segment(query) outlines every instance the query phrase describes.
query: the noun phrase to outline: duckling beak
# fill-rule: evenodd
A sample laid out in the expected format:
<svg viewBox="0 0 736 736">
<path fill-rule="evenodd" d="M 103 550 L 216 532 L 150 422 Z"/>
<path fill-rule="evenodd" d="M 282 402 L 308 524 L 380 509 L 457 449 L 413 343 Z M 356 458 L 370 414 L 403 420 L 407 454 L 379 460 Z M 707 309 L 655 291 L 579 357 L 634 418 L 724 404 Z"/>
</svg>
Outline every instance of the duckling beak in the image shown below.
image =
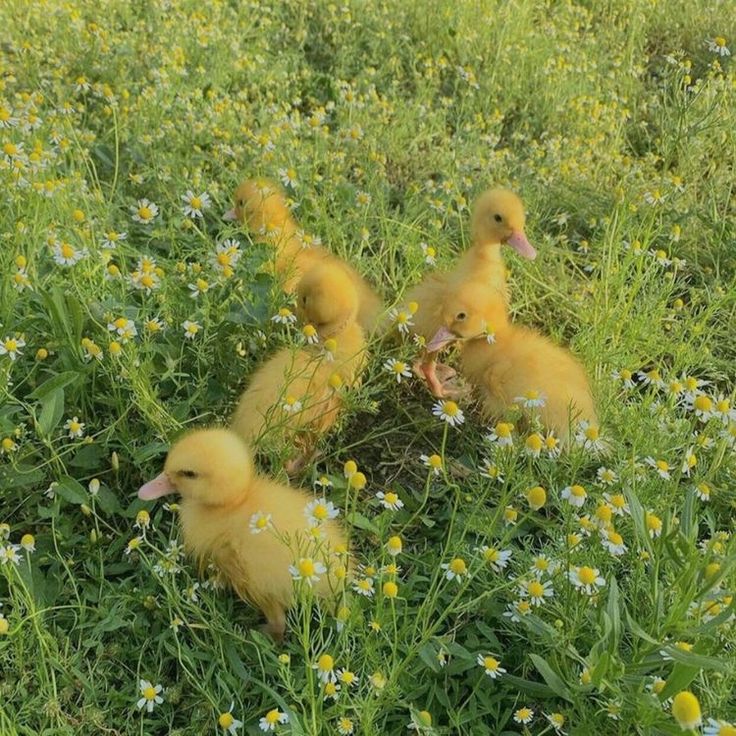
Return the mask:
<svg viewBox="0 0 736 736">
<path fill-rule="evenodd" d="M 511 235 L 506 241 L 507 244 L 513 248 L 523 257 L 532 260 L 536 259 L 537 252 L 527 239 L 523 231 L 513 231 Z"/>
<path fill-rule="evenodd" d="M 456 335 L 455 335 L 445 327 L 441 326 L 426 347 L 427 352 L 431 353 L 438 352 L 451 343 L 458 339 Z"/>
<path fill-rule="evenodd" d="M 143 485 L 138 492 L 138 497 L 143 500 L 153 500 L 172 493 L 176 492 L 176 490 L 167 477 L 166 473 L 162 473 L 154 479 Z"/>
<path fill-rule="evenodd" d="M 235 209 L 234 208 L 229 210 L 223 214 L 222 219 L 226 221 L 237 221 L 238 219 Z"/>
</svg>

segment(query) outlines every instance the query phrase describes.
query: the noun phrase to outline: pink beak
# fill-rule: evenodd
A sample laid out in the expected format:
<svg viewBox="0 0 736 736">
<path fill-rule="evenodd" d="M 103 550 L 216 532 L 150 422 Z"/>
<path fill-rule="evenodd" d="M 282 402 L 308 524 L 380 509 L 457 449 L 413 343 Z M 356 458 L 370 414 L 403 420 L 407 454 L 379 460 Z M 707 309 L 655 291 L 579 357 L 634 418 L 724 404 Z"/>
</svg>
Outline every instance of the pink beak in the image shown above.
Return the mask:
<svg viewBox="0 0 736 736">
<path fill-rule="evenodd" d="M 167 477 L 166 473 L 162 473 L 141 487 L 138 492 L 138 497 L 143 500 L 153 500 L 172 493 L 176 492 L 176 490 Z"/>
<path fill-rule="evenodd" d="M 438 352 L 451 343 L 457 340 L 459 338 L 451 332 L 444 326 L 439 328 L 437 332 L 426 346 L 427 352 L 431 353 Z"/>
<path fill-rule="evenodd" d="M 223 214 L 222 219 L 226 221 L 237 221 L 238 217 L 234 208 L 229 210 Z"/>
<path fill-rule="evenodd" d="M 514 231 L 505 243 L 513 248 L 523 257 L 532 260 L 536 259 L 537 252 L 527 239 L 523 231 Z"/>
</svg>

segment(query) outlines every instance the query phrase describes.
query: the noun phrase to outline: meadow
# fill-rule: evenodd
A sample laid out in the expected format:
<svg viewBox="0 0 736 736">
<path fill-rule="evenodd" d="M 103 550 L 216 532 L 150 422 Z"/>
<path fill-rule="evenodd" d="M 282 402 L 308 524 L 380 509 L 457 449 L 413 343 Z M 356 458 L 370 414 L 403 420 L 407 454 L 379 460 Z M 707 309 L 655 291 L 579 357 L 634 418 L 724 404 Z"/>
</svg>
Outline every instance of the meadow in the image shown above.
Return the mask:
<svg viewBox="0 0 736 736">
<path fill-rule="evenodd" d="M 620 734 L 736 734 L 736 420 L 736 17 L 729 2 L 697 0 L 346 2 L 7 0 L 0 5 L 0 267 L 0 736 L 255 734 Z M 301 340 L 299 327 L 272 319 L 289 304 L 249 232 L 221 218 L 240 179 L 263 175 L 282 182 L 304 231 L 355 265 L 400 313 L 403 293 L 432 269 L 447 266 L 468 243 L 469 206 L 487 186 L 508 186 L 523 196 L 536 262 L 523 261 L 506 248 L 514 320 L 538 327 L 579 356 L 589 370 L 601 421 L 561 455 L 511 414 L 488 427 L 469 398 L 460 401 L 464 421 L 454 427 L 432 414 L 435 401 L 416 377 L 398 377 L 388 360 L 411 363 L 419 351 L 412 340 L 374 341 L 361 388 L 346 393 L 348 409 L 297 482 L 338 506 L 361 568 L 337 610 L 316 606 L 305 589 L 282 645 L 259 633 L 260 614 L 198 573 L 182 551 L 174 497 L 151 505 L 136 498 L 137 487 L 160 472 L 167 447 L 185 428 L 223 424 L 252 370 L 275 349 Z M 282 448 L 263 448 L 261 468 L 285 480 Z M 404 507 L 390 509 L 376 494 L 394 490 Z M 672 699 L 685 690 L 692 699 L 672 713 Z M 596 573 L 581 585 L 580 569 Z"/>
</svg>

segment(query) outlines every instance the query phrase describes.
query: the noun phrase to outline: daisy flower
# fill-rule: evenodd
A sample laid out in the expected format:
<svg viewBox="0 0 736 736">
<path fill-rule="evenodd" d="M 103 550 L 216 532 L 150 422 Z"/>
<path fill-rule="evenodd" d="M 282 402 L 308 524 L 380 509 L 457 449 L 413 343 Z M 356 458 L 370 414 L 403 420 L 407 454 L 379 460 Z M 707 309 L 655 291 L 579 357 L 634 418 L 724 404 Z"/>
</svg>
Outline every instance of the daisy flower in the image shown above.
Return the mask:
<svg viewBox="0 0 736 736">
<path fill-rule="evenodd" d="M 658 388 L 664 388 L 664 382 L 658 370 L 655 368 L 646 372 L 642 371 L 637 371 L 636 376 L 639 381 L 645 385 L 649 385 Z"/>
<path fill-rule="evenodd" d="M 547 499 L 547 495 L 545 489 L 541 486 L 534 486 L 525 493 L 525 497 L 530 507 L 533 511 L 537 511 L 544 507 Z"/>
<path fill-rule="evenodd" d="M 553 575 L 558 567 L 557 563 L 544 553 L 541 553 L 534 557 L 529 571 L 538 579 L 545 575 Z"/>
<path fill-rule="evenodd" d="M 514 712 L 513 716 L 513 720 L 518 723 L 525 724 L 529 724 L 533 719 L 534 715 L 534 711 L 530 708 L 526 707 L 522 707 Z"/>
<path fill-rule="evenodd" d="M 584 504 L 587 498 L 587 494 L 583 486 L 576 484 L 574 485 L 565 487 L 561 493 L 561 497 L 565 500 L 567 500 L 570 505 L 577 508 L 581 508 Z"/>
<path fill-rule="evenodd" d="M 732 421 L 736 421 L 736 408 L 731 408 L 730 400 L 722 395 L 719 395 L 715 400 L 715 404 L 713 414 L 721 419 L 722 423 L 727 425 Z"/>
<path fill-rule="evenodd" d="M 515 623 L 520 623 L 521 617 L 526 616 L 532 613 L 532 607 L 529 601 L 522 598 L 514 601 L 514 602 L 507 604 L 506 610 L 504 611 L 503 616 L 508 618 Z"/>
<path fill-rule="evenodd" d="M 68 437 L 71 439 L 79 438 L 83 437 L 85 424 L 79 421 L 78 416 L 73 416 L 72 418 L 67 420 L 63 426 L 63 427 L 68 433 Z"/>
<path fill-rule="evenodd" d="M 401 383 L 402 379 L 411 377 L 411 371 L 407 363 L 397 360 L 393 358 L 389 358 L 383 365 L 384 369 L 395 377 L 397 383 Z"/>
<path fill-rule="evenodd" d="M 402 309 L 394 308 L 389 311 L 389 317 L 402 335 L 407 335 L 414 323 L 412 317 L 414 312 L 409 309 Z"/>
<path fill-rule="evenodd" d="M 514 403 L 520 404 L 523 408 L 541 408 L 545 406 L 545 395 L 534 389 L 532 389 L 525 392 L 522 396 L 518 396 L 514 398 Z"/>
<path fill-rule="evenodd" d="M 17 336 L 15 337 L 6 337 L 4 340 L 0 341 L 0 355 L 7 355 L 14 362 L 22 352 L 21 348 L 25 347 L 26 343 L 23 338 Z"/>
<path fill-rule="evenodd" d="M 368 598 L 373 598 L 375 591 L 373 578 L 369 577 L 364 577 L 354 580 L 353 589 L 357 594 L 362 595 Z"/>
<path fill-rule="evenodd" d="M 612 529 L 601 530 L 601 542 L 611 555 L 616 556 L 621 556 L 627 552 L 627 548 L 624 542 L 622 535 Z"/>
<path fill-rule="evenodd" d="M 562 730 L 566 721 L 565 716 L 561 713 L 555 712 L 550 714 L 544 714 L 549 723 L 552 725 L 556 733 L 562 734 L 567 733 Z"/>
<path fill-rule="evenodd" d="M 476 549 L 495 572 L 500 572 L 507 567 L 512 554 L 512 550 L 500 550 L 494 547 L 484 545 Z"/>
<path fill-rule="evenodd" d="M 311 324 L 307 324 L 302 327 L 301 333 L 304 338 L 306 343 L 310 345 L 316 345 L 319 341 L 319 336 L 316 328 Z"/>
<path fill-rule="evenodd" d="M 267 529 L 272 528 L 271 515 L 258 511 L 251 516 L 249 522 L 249 527 L 252 534 L 258 534 Z"/>
<path fill-rule="evenodd" d="M 539 457 L 544 445 L 544 441 L 541 435 L 537 433 L 533 433 L 526 438 L 525 443 L 525 452 L 532 457 Z"/>
<path fill-rule="evenodd" d="M 704 482 L 699 482 L 694 488 L 695 495 L 703 502 L 707 502 L 711 500 L 712 489 L 708 483 Z"/>
<path fill-rule="evenodd" d="M 503 483 L 504 477 L 499 467 L 488 458 L 484 458 L 479 468 L 479 471 L 481 476 L 495 481 L 499 483 Z"/>
<path fill-rule="evenodd" d="M 536 606 L 541 606 L 544 602 L 545 598 L 550 598 L 554 596 L 554 592 L 551 581 L 545 581 L 543 584 L 539 579 L 534 579 L 529 581 L 519 583 L 519 595 L 524 598 L 528 598 L 531 605 Z"/>
<path fill-rule="evenodd" d="M 67 266 L 73 266 L 87 256 L 87 250 L 83 248 L 76 248 L 67 242 L 57 242 L 52 246 L 53 259 L 58 265 Z"/>
<path fill-rule="evenodd" d="M 560 440 L 555 436 L 553 431 L 549 431 L 547 435 L 544 438 L 544 450 L 550 458 L 556 458 L 560 456 L 562 451 Z"/>
<path fill-rule="evenodd" d="M 282 168 L 278 169 L 278 176 L 284 186 L 294 189 L 299 185 L 296 169 L 289 167 L 291 168 Z"/>
<path fill-rule="evenodd" d="M 288 723 L 289 719 L 288 714 L 282 712 L 277 709 L 272 709 L 265 714 L 265 716 L 261 717 L 259 721 L 259 727 L 263 732 L 275 731 L 278 725 L 282 725 Z"/>
<path fill-rule="evenodd" d="M 663 480 L 671 480 L 670 469 L 670 465 L 664 460 L 656 460 L 651 456 L 647 456 L 644 460 L 646 464 L 655 469 L 657 473 Z"/>
<path fill-rule="evenodd" d="M 435 477 L 440 475 L 443 467 L 443 464 L 441 456 L 437 454 L 428 455 L 422 454 L 419 459 L 425 467 L 429 468 Z"/>
<path fill-rule="evenodd" d="M 391 491 L 384 492 L 380 491 L 376 494 L 376 497 L 384 508 L 394 511 L 397 511 L 403 508 L 404 504 L 395 492 Z"/>
<path fill-rule="evenodd" d="M 323 691 L 323 701 L 331 700 L 336 703 L 339 698 L 341 687 L 340 685 L 332 682 L 328 682 L 324 684 Z"/>
<path fill-rule="evenodd" d="M 301 401 L 295 397 L 291 395 L 287 395 L 284 400 L 282 407 L 283 411 L 287 413 L 296 413 L 301 411 L 303 405 Z"/>
<path fill-rule="evenodd" d="M 689 407 L 695 414 L 702 423 L 706 423 L 715 413 L 715 408 L 713 400 L 709 396 L 704 393 L 700 393 L 689 402 Z"/>
<path fill-rule="evenodd" d="M 277 314 L 271 317 L 271 321 L 280 324 L 291 324 L 296 322 L 297 318 L 295 314 L 287 307 L 283 307 L 278 310 Z"/>
<path fill-rule="evenodd" d="M 334 670 L 334 660 L 332 656 L 326 653 L 320 656 L 315 664 L 311 667 L 316 670 L 319 677 L 320 681 L 324 683 L 331 682 L 335 683 L 338 679 Z"/>
<path fill-rule="evenodd" d="M 645 525 L 651 538 L 656 538 L 660 536 L 662 532 L 663 524 L 662 520 L 658 516 L 651 512 L 647 511 L 645 514 Z"/>
<path fill-rule="evenodd" d="M 432 411 L 433 415 L 448 423 L 451 427 L 459 427 L 464 421 L 464 414 L 456 402 L 449 400 L 444 401 L 440 400 L 433 405 Z"/>
<path fill-rule="evenodd" d="M 203 211 L 211 206 L 211 202 L 210 198 L 206 191 L 196 196 L 190 189 L 180 198 L 184 204 L 182 211 L 184 215 L 193 219 L 203 217 Z"/>
<path fill-rule="evenodd" d="M 147 226 L 152 223 L 154 219 L 158 216 L 159 212 L 158 206 L 154 203 L 145 198 L 137 201 L 136 205 L 132 205 L 130 209 L 133 220 Z"/>
<path fill-rule="evenodd" d="M 596 474 L 599 483 L 606 486 L 614 484 L 618 480 L 617 475 L 614 471 L 606 467 L 602 466 L 597 469 Z"/>
<path fill-rule="evenodd" d="M 621 369 L 619 370 L 615 370 L 611 373 L 611 377 L 615 380 L 620 381 L 625 387 L 630 389 L 635 387 L 635 383 L 633 380 L 633 374 L 631 370 L 625 369 Z"/>
<path fill-rule="evenodd" d="M 727 46 L 726 38 L 722 36 L 717 36 L 710 39 L 706 39 L 706 43 L 709 51 L 723 57 L 730 56 L 731 53 Z"/>
<path fill-rule="evenodd" d="M 191 320 L 186 320 L 181 324 L 184 331 L 185 339 L 193 340 L 201 328 L 201 326 L 198 322 Z"/>
<path fill-rule="evenodd" d="M 506 422 L 498 422 L 495 426 L 485 437 L 486 440 L 499 446 L 513 446 L 513 438 L 512 436 L 514 425 Z"/>
<path fill-rule="evenodd" d="M 419 711 L 415 713 L 412 713 L 410 722 L 407 726 L 408 730 L 414 730 L 418 732 L 423 732 L 430 731 L 432 726 L 432 715 L 427 711 Z"/>
<path fill-rule="evenodd" d="M 458 557 L 453 559 L 448 563 L 443 563 L 441 567 L 445 572 L 445 578 L 449 581 L 455 580 L 459 583 L 461 583 L 464 577 L 468 575 L 467 565 L 464 559 Z"/>
<path fill-rule="evenodd" d="M 348 736 L 354 733 L 354 726 L 353 721 L 348 718 L 343 716 L 338 719 L 337 728 L 338 733 L 342 736 Z"/>
<path fill-rule="evenodd" d="M 587 566 L 582 566 L 578 567 L 573 567 L 568 573 L 568 577 L 571 583 L 578 589 L 590 596 L 598 592 L 599 589 L 605 585 L 605 579 L 601 577 L 598 569 Z"/>
<path fill-rule="evenodd" d="M 716 720 L 712 718 L 708 718 L 707 724 L 703 730 L 703 736 L 736 736 L 736 725 L 720 720 Z"/>
<path fill-rule="evenodd" d="M 419 243 L 423 255 L 425 264 L 432 266 L 436 265 L 436 249 L 424 242 Z"/>
<path fill-rule="evenodd" d="M 231 736 L 236 736 L 237 730 L 243 726 L 243 722 L 234 718 L 232 714 L 234 703 L 231 703 L 230 708 L 225 712 L 221 713 L 218 717 L 218 725 Z"/>
<path fill-rule="evenodd" d="M 163 689 L 162 685 L 158 684 L 154 686 L 150 681 L 140 679 L 139 684 L 140 698 L 137 702 L 137 708 L 142 709 L 145 707 L 148 713 L 151 713 L 156 705 L 163 703 L 163 698 L 160 694 Z"/>
<path fill-rule="evenodd" d="M 320 576 L 326 573 L 327 569 L 323 563 L 309 558 L 302 558 L 295 564 L 289 566 L 289 571 L 293 579 L 297 581 L 306 580 L 310 585 L 320 580 Z"/>
<path fill-rule="evenodd" d="M 324 498 L 311 500 L 304 508 L 304 513 L 310 527 L 314 527 L 318 526 L 324 522 L 335 518 L 339 515 L 339 511 L 331 501 L 326 501 Z"/>
<path fill-rule="evenodd" d="M 681 691 L 674 696 L 671 709 L 672 714 L 682 730 L 692 730 L 700 727 L 702 723 L 702 719 L 700 703 L 694 694 L 689 691 Z"/>
<path fill-rule="evenodd" d="M 577 443 L 585 449 L 597 452 L 605 450 L 605 444 L 600 435 L 600 429 L 597 425 L 584 420 L 579 422 L 577 431 L 575 436 Z"/>
<path fill-rule="evenodd" d="M 615 494 L 610 494 L 604 491 L 603 497 L 611 507 L 615 515 L 621 516 L 630 514 L 630 510 L 625 495 L 621 493 Z"/>
<path fill-rule="evenodd" d="M 187 285 L 190 291 L 190 297 L 194 299 L 198 298 L 199 296 L 208 292 L 210 288 L 210 285 L 208 281 L 202 278 L 197 278 L 195 282 Z"/>
<path fill-rule="evenodd" d="M 340 682 L 348 687 L 355 686 L 359 683 L 359 677 L 353 672 L 349 670 L 345 669 L 337 669 L 337 678 Z"/>
<path fill-rule="evenodd" d="M 507 505 L 504 510 L 503 517 L 504 521 L 504 525 L 509 526 L 513 526 L 517 523 L 518 519 L 518 510 L 511 505 Z"/>
<path fill-rule="evenodd" d="M 492 679 L 500 678 L 507 671 L 500 666 L 501 662 L 491 655 L 486 655 L 479 653 L 476 660 L 478 665 L 482 667 L 487 675 Z"/>
<path fill-rule="evenodd" d="M 16 544 L 8 544 L 4 546 L 0 546 L 0 564 L 4 565 L 8 563 L 12 563 L 16 565 L 20 565 L 21 559 L 18 553 L 21 547 Z"/>
<path fill-rule="evenodd" d="M 109 230 L 103 234 L 101 242 L 102 248 L 109 249 L 111 250 L 117 248 L 118 243 L 128 238 L 126 232 L 118 232 L 113 230 Z"/>
<path fill-rule="evenodd" d="M 322 490 L 323 492 L 333 487 L 332 481 L 326 476 L 322 474 L 318 479 L 314 481 L 314 486 Z"/>
<path fill-rule="evenodd" d="M 392 556 L 396 557 L 401 553 L 403 548 L 403 544 L 402 540 L 400 536 L 394 535 L 387 540 L 386 546 L 387 552 Z"/>
</svg>

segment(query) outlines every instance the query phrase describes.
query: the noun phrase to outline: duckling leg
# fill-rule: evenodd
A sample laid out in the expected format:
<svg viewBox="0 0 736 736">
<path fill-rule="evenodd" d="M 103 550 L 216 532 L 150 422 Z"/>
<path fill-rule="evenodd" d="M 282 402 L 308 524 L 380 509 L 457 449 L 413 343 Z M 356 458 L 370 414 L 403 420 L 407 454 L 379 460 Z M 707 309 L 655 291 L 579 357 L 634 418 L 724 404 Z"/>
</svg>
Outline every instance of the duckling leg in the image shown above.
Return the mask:
<svg viewBox="0 0 736 736">
<path fill-rule="evenodd" d="M 275 642 L 279 643 L 283 641 L 286 629 L 286 617 L 284 608 L 277 603 L 273 602 L 263 606 L 263 612 L 266 618 L 266 623 L 261 626 L 261 630 L 272 637 Z"/>
<path fill-rule="evenodd" d="M 432 394 L 436 397 L 441 398 L 445 396 L 445 392 L 444 383 L 456 375 L 456 371 L 452 367 L 436 362 L 436 353 L 426 353 L 423 357 L 414 364 L 414 370 L 417 375 L 425 380 Z"/>
</svg>

